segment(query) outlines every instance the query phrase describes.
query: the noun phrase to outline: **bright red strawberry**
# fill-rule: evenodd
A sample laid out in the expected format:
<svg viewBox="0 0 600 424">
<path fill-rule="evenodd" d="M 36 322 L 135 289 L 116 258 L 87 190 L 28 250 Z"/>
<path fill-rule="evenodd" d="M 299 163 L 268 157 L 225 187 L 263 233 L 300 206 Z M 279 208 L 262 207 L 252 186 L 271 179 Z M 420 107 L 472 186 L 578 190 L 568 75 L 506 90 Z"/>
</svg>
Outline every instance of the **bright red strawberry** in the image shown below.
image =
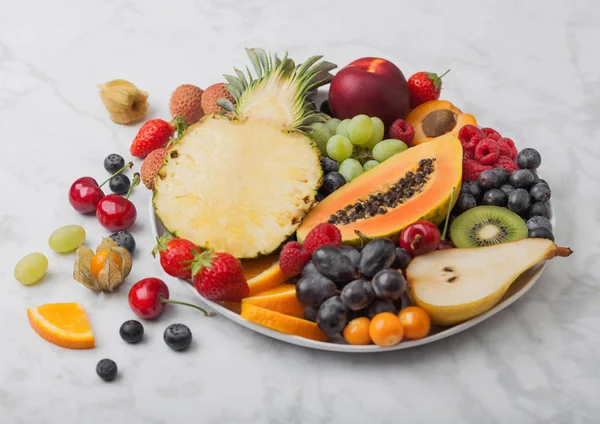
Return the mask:
<svg viewBox="0 0 600 424">
<path fill-rule="evenodd" d="M 165 146 L 174 133 L 175 129 L 170 123 L 161 119 L 152 119 L 142 125 L 134 139 L 130 147 L 130 153 L 134 156 L 144 158 L 151 152 L 154 150 Z"/>
<path fill-rule="evenodd" d="M 324 246 L 330 246 L 339 247 L 342 243 L 342 238 L 340 230 L 335 225 L 327 223 L 321 223 L 314 227 L 308 234 L 303 242 L 303 246 L 307 253 L 311 255 L 318 248 Z"/>
<path fill-rule="evenodd" d="M 193 283 L 200 295 L 208 299 L 216 301 L 225 301 L 238 302 L 249 294 L 249 287 L 244 276 L 242 265 L 235 257 L 227 253 L 208 250 L 196 256 L 192 264 Z"/>
<path fill-rule="evenodd" d="M 193 243 L 184 239 L 174 237 L 168 233 L 157 239 L 158 243 L 152 251 L 154 257 L 158 251 L 160 258 L 160 263 L 165 272 L 174 277 L 185 279 L 192 279 L 191 263 L 200 252 L 200 249 Z"/>
<path fill-rule="evenodd" d="M 310 260 L 310 255 L 299 242 L 289 242 L 284 245 L 280 254 L 279 265 L 281 270 L 286 276 L 291 277 L 298 275 L 301 273 L 304 267 Z"/>
<path fill-rule="evenodd" d="M 435 73 L 425 72 L 418 72 L 410 77 L 408 80 L 409 94 L 410 92 L 411 107 L 413 108 L 428 101 L 440 99 L 439 98 L 442 86 L 442 82 L 441 78 L 447 74 L 450 70 L 439 76 Z"/>
</svg>

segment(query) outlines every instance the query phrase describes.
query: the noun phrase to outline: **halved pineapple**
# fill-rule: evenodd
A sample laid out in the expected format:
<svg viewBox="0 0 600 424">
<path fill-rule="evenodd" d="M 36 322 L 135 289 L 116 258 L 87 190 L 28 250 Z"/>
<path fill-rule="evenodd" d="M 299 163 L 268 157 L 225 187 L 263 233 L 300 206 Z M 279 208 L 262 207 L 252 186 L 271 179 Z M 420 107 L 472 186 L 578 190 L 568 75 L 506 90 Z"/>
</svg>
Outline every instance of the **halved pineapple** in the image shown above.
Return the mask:
<svg viewBox="0 0 600 424">
<path fill-rule="evenodd" d="M 184 137 L 171 150 L 155 182 L 154 206 L 157 214 L 167 229 L 179 237 L 187 239 L 202 247 L 227 252 L 238 258 L 250 258 L 273 252 L 295 231 L 314 202 L 322 175 L 318 149 L 303 133 L 283 131 L 279 122 L 259 119 L 231 119 L 219 116 L 209 116 L 188 129 Z"/>
</svg>

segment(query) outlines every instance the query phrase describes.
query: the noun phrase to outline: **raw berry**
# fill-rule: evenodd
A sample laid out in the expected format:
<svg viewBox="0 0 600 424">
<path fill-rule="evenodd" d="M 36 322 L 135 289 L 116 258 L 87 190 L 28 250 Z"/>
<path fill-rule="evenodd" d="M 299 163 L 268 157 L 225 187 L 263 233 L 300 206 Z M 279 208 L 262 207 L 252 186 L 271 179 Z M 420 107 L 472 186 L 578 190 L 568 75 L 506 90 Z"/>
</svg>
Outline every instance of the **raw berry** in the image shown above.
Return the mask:
<svg viewBox="0 0 600 424">
<path fill-rule="evenodd" d="M 470 181 L 466 181 L 461 184 L 460 193 L 469 193 L 469 190 L 471 182 Z"/>
<path fill-rule="evenodd" d="M 368 243 L 362 250 L 359 268 L 361 275 L 369 279 L 375 276 L 376 273 L 383 269 L 390 268 L 394 262 L 395 258 L 395 247 L 393 241 L 386 239 L 377 239 Z"/>
<path fill-rule="evenodd" d="M 320 110 L 321 112 L 330 116 L 332 116 L 330 107 L 329 102 L 330 101 L 326 100 L 320 105 Z"/>
<path fill-rule="evenodd" d="M 192 341 L 192 333 L 190 329 L 185 324 L 176 323 L 168 326 L 164 331 L 163 338 L 166 344 L 172 349 L 176 351 L 182 351 L 188 348 Z"/>
<path fill-rule="evenodd" d="M 458 137 L 462 145 L 464 150 L 470 151 L 474 151 L 477 145 L 485 136 L 483 132 L 477 127 L 472 125 L 465 125 L 459 130 Z"/>
<path fill-rule="evenodd" d="M 99 377 L 108 382 L 113 381 L 116 377 L 118 369 L 116 364 L 113 360 L 109 359 L 103 359 L 97 363 L 96 371 Z"/>
<path fill-rule="evenodd" d="M 367 316 L 370 320 L 376 315 L 383 312 L 388 312 L 396 314 L 399 312 L 396 307 L 392 301 L 388 299 L 383 299 L 375 298 L 367 310 Z"/>
<path fill-rule="evenodd" d="M 104 160 L 104 168 L 112 175 L 125 166 L 125 161 L 123 157 L 117 154 L 109 154 Z"/>
<path fill-rule="evenodd" d="M 493 168 L 493 172 L 498 176 L 499 180 L 499 184 L 502 185 L 508 184 L 510 177 L 510 173 L 506 169 L 501 167 Z"/>
<path fill-rule="evenodd" d="M 533 186 L 530 191 L 531 198 L 535 201 L 544 202 L 548 201 L 551 197 L 551 191 L 548 185 L 544 183 L 538 183 Z"/>
<path fill-rule="evenodd" d="M 533 183 L 534 179 L 532 172 L 526 169 L 521 169 L 515 171 L 511 174 L 509 182 L 513 187 L 518 188 L 529 189 Z"/>
<path fill-rule="evenodd" d="M 477 180 L 482 172 L 486 170 L 491 170 L 494 168 L 489 165 L 483 165 L 472 159 L 467 159 L 463 164 L 463 181 L 472 181 Z"/>
<path fill-rule="evenodd" d="M 479 184 L 483 189 L 487 190 L 500 187 L 500 180 L 497 173 L 492 170 L 484 170 L 479 176 L 478 180 Z"/>
<path fill-rule="evenodd" d="M 134 320 L 130 320 L 123 323 L 119 331 L 121 338 L 126 342 L 130 344 L 135 344 L 141 341 L 143 337 L 144 333 L 144 328 L 142 324 L 138 321 Z"/>
<path fill-rule="evenodd" d="M 508 158 L 515 163 L 515 165 L 518 169 L 518 165 L 516 165 L 517 151 L 513 141 L 508 138 L 502 138 L 497 141 L 499 148 L 499 154 Z"/>
<path fill-rule="evenodd" d="M 547 218 L 549 218 L 550 212 L 549 208 L 545 202 L 535 202 L 537 203 L 533 203 L 529 209 L 528 214 L 529 217 L 540 216 Z"/>
<path fill-rule="evenodd" d="M 496 206 L 500 206 L 502 207 L 506 206 L 508 200 L 508 196 L 500 189 L 491 189 L 484 194 L 481 204 L 483 205 Z"/>
<path fill-rule="evenodd" d="M 455 206 L 456 212 L 461 213 L 473 208 L 477 206 L 477 202 L 475 198 L 470 194 L 461 193 L 458 198 Z"/>
<path fill-rule="evenodd" d="M 501 153 L 498 159 L 494 165 L 494 167 L 501 167 L 505 169 L 510 173 L 514 172 L 514 171 L 519 169 L 519 168 L 515 161 L 509 157 L 504 155 Z"/>
<path fill-rule="evenodd" d="M 356 270 L 357 269 L 359 268 L 360 258 L 361 256 L 359 251 L 355 248 L 351 246 L 343 245 L 340 248 L 345 256 L 348 257 L 353 264 Z"/>
<path fill-rule="evenodd" d="M 393 122 L 389 130 L 389 138 L 403 141 L 410 146 L 414 138 L 414 129 L 411 124 L 407 122 L 402 119 L 398 119 Z"/>
<path fill-rule="evenodd" d="M 525 190 L 521 188 L 514 190 L 508 197 L 507 208 L 519 215 L 524 216 L 529 208 L 531 202 L 529 193 Z"/>
<path fill-rule="evenodd" d="M 123 230 L 114 233 L 109 236 L 111 238 L 120 246 L 128 250 L 130 254 L 133 254 L 136 248 L 136 243 L 134 237 L 127 231 Z"/>
<path fill-rule="evenodd" d="M 393 269 L 400 269 L 404 270 L 409 264 L 411 260 L 412 259 L 410 255 L 405 249 L 398 247 L 395 249 L 396 255 L 394 262 L 391 267 Z"/>
<path fill-rule="evenodd" d="M 475 160 L 484 165 L 490 165 L 494 164 L 497 160 L 499 156 L 499 147 L 496 141 L 490 138 L 483 138 L 477 145 L 475 149 Z"/>
<path fill-rule="evenodd" d="M 347 310 L 339 296 L 334 296 L 324 301 L 319 308 L 316 321 L 319 327 L 328 335 L 335 335 L 341 333 L 347 322 Z"/>
<path fill-rule="evenodd" d="M 546 228 L 542 227 L 539 227 L 528 231 L 528 238 L 543 238 L 548 239 L 554 241 L 554 236 L 552 232 Z"/>
<path fill-rule="evenodd" d="M 501 135 L 495 130 L 491 128 L 487 127 L 488 128 L 482 128 L 481 130 L 487 138 L 490 138 L 496 141 L 501 138 Z"/>
<path fill-rule="evenodd" d="M 333 246 L 337 247 L 341 246 L 342 238 L 340 230 L 335 225 L 327 223 L 321 223 L 316 226 L 309 232 L 304 241 L 303 244 L 305 251 L 309 254 L 313 254 L 316 249 L 323 246 Z"/>
<path fill-rule="evenodd" d="M 348 257 L 343 252 L 340 248 L 333 246 L 323 246 L 315 250 L 312 257 L 312 261 L 318 272 L 338 284 L 344 284 L 356 279 L 356 271 L 354 265 Z"/>
<path fill-rule="evenodd" d="M 131 185 L 131 181 L 125 174 L 120 174 L 113 177 L 109 182 L 109 187 L 112 192 L 119 195 L 122 195 L 127 193 Z"/>
<path fill-rule="evenodd" d="M 296 296 L 299 302 L 307 306 L 318 307 L 322 302 L 335 294 L 337 290 L 337 288 L 334 282 L 318 273 L 317 273 L 301 278 L 296 285 Z"/>
<path fill-rule="evenodd" d="M 536 228 L 540 228 L 540 227 L 548 229 L 550 231 L 554 230 L 553 229 L 552 225 L 548 218 L 547 218 L 540 216 L 535 216 L 528 219 L 526 223 L 529 230 L 532 230 Z"/>
<path fill-rule="evenodd" d="M 407 82 L 410 95 L 410 103 L 412 108 L 429 101 L 439 99 L 442 86 L 442 77 L 446 75 L 449 71 L 448 69 L 446 72 L 439 76 L 435 73 L 427 72 L 417 72 L 410 77 Z"/>
<path fill-rule="evenodd" d="M 339 163 L 333 159 L 330 158 L 326 156 L 325 156 L 323 157 L 322 157 L 320 162 L 323 170 L 323 173 L 328 174 L 328 173 L 338 171 L 339 167 Z"/>
<path fill-rule="evenodd" d="M 321 186 L 319 190 L 319 194 L 326 196 L 332 193 L 337 190 L 345 184 L 346 184 L 346 180 L 342 174 L 336 171 L 333 171 L 328 173 L 323 177 L 323 181 Z"/>
<path fill-rule="evenodd" d="M 515 189 L 514 187 L 508 184 L 505 184 L 500 187 L 500 190 L 504 192 L 507 196 L 511 194 Z"/>
<path fill-rule="evenodd" d="M 403 295 L 406 288 L 406 281 L 402 273 L 396 270 L 387 269 L 379 272 L 373 277 L 372 285 L 376 296 L 381 299 L 388 299 L 392 300 L 400 298 Z"/>
<path fill-rule="evenodd" d="M 527 148 L 518 153 L 517 159 L 517 163 L 521 169 L 529 169 L 534 170 L 538 168 L 541 164 L 542 159 L 538 151 L 532 148 Z"/>
<path fill-rule="evenodd" d="M 469 187 L 468 185 L 468 189 L 467 194 L 469 194 L 475 198 L 477 202 L 478 201 L 480 200 L 484 192 L 484 191 L 479 185 L 477 181 L 471 181 Z"/>
<path fill-rule="evenodd" d="M 310 255 L 299 242 L 289 242 L 284 245 L 280 254 L 280 269 L 287 277 L 292 277 L 301 273 L 304 267 L 310 261 Z"/>
<path fill-rule="evenodd" d="M 340 297 L 344 305 L 349 309 L 354 311 L 363 309 L 369 305 L 375 296 L 374 289 L 370 282 L 363 279 L 359 279 L 348 283 L 341 291 Z"/>
<path fill-rule="evenodd" d="M 316 322 L 316 320 L 318 312 L 318 307 L 314 307 L 306 306 L 304 310 L 304 319 L 312 322 Z"/>
<path fill-rule="evenodd" d="M 174 237 L 168 232 L 156 240 L 159 241 L 152 252 L 153 256 L 159 255 L 161 266 L 166 273 L 177 278 L 188 279 L 192 279 L 192 268 L 190 265 L 200 253 L 200 249 L 193 243 L 185 239 Z"/>
</svg>

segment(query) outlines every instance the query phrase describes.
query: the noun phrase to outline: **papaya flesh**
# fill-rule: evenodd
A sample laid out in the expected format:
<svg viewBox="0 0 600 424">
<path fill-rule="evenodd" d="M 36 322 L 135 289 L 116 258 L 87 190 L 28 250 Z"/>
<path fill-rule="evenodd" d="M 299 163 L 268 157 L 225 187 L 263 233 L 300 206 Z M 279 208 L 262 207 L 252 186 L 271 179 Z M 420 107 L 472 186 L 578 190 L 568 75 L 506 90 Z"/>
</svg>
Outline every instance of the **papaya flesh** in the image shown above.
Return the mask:
<svg viewBox="0 0 600 424">
<path fill-rule="evenodd" d="M 449 209 L 453 207 L 459 194 L 462 177 L 462 147 L 460 141 L 452 135 L 444 135 L 429 142 L 418 145 L 392 157 L 356 178 L 327 197 L 308 214 L 297 231 L 297 239 L 302 242 L 309 232 L 318 224 L 328 222 L 337 226 L 341 232 L 343 242 L 356 245 L 360 244 L 360 237 L 357 231 L 370 238 L 396 237 L 407 225 L 420 220 L 427 220 L 437 225 L 444 221 Z"/>
</svg>

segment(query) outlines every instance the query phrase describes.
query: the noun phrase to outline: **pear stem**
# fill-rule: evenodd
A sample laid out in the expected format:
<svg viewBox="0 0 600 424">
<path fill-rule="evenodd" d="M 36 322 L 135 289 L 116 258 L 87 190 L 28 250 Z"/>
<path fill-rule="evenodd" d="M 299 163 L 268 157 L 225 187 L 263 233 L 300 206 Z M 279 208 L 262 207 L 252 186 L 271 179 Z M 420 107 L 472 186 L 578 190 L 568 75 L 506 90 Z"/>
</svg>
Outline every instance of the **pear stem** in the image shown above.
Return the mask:
<svg viewBox="0 0 600 424">
<path fill-rule="evenodd" d="M 194 308 L 200 310 L 205 316 L 210 317 L 214 316 L 217 314 L 213 311 L 209 312 L 202 308 L 198 306 L 189 303 L 178 301 L 173 300 L 162 297 L 160 299 L 161 304 L 162 303 L 168 303 L 182 305 Z"/>
</svg>

